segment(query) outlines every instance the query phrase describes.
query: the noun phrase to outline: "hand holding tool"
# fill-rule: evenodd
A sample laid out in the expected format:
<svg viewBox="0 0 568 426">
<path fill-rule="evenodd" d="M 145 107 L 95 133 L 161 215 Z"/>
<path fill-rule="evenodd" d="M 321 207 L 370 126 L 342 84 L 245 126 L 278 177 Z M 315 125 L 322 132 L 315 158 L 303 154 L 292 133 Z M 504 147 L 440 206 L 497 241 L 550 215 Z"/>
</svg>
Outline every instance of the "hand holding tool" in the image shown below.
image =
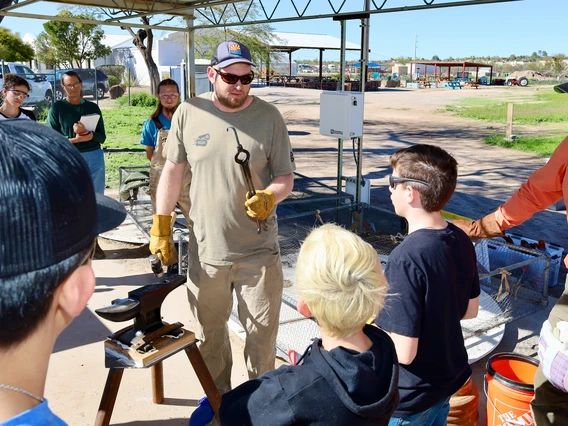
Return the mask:
<svg viewBox="0 0 568 426">
<path fill-rule="evenodd" d="M 150 242 L 149 246 L 151 253 L 160 256 L 164 265 L 168 266 L 177 262 L 177 252 L 171 236 L 172 234 L 172 228 L 176 218 L 176 214 L 174 213 L 170 216 L 153 214 L 153 225 L 150 231 Z"/>
<path fill-rule="evenodd" d="M 247 208 L 247 215 L 254 219 L 264 220 L 268 218 L 273 209 L 275 205 L 275 196 L 273 192 L 269 190 L 257 190 L 255 193 L 247 192 L 245 205 Z"/>
<path fill-rule="evenodd" d="M 244 177 L 247 190 L 247 200 L 245 203 L 245 207 L 247 207 L 247 215 L 257 221 L 257 233 L 261 233 L 262 229 L 267 230 L 267 226 L 265 220 L 268 216 L 271 210 L 269 212 L 265 217 L 260 217 L 256 211 L 250 210 L 254 215 L 258 215 L 258 217 L 249 214 L 249 208 L 246 204 L 249 198 L 253 199 L 257 192 L 271 193 L 274 200 L 274 194 L 270 191 L 256 191 L 253 184 L 249 164 L 250 153 L 245 149 L 243 147 L 240 143 L 236 129 L 230 125 L 226 130 L 232 129 L 235 135 L 237 146 L 237 153 L 234 158 L 236 163 L 240 165 Z M 258 203 L 257 198 L 252 202 Z M 272 208 L 274 207 L 274 202 L 273 203 Z"/>
</svg>

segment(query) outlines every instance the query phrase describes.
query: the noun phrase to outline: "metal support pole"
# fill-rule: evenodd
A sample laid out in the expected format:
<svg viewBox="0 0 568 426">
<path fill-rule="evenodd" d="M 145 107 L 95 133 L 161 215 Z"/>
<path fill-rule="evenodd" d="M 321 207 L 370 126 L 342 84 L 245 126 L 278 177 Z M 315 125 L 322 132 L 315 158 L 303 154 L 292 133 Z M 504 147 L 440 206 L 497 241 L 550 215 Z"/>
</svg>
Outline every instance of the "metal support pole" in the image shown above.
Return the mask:
<svg viewBox="0 0 568 426">
<path fill-rule="evenodd" d="M 345 73 L 346 61 L 345 57 L 346 41 L 346 23 L 345 19 L 340 21 L 341 29 L 341 38 L 340 61 L 340 65 L 341 69 L 340 74 L 341 91 L 345 90 Z"/>
<path fill-rule="evenodd" d="M 94 70 L 94 83 L 95 97 L 97 105 L 98 105 L 99 101 L 98 94 L 98 83 L 97 68 L 95 65 Z"/>
<path fill-rule="evenodd" d="M 370 19 L 368 14 L 366 18 L 361 19 L 362 35 L 362 44 L 361 42 L 362 50 L 361 67 L 362 73 L 360 82 L 361 86 L 360 90 L 364 98 L 366 79 L 368 68 L 369 43 L 370 25 Z M 361 191 L 362 167 L 363 135 L 358 140 L 357 159 L 356 194 L 355 203 L 361 203 Z M 370 11 L 370 0 L 365 0 L 365 11 Z M 364 116 L 364 104 L 363 106 L 363 118 Z"/>
<path fill-rule="evenodd" d="M 340 75 L 340 86 L 339 90 L 343 91 L 345 87 L 345 59 L 346 37 L 346 24 L 345 20 L 341 20 L 340 23 L 341 31 L 340 54 L 340 68 L 341 66 Z M 342 190 L 343 180 L 342 168 L 343 162 L 343 140 L 341 137 L 338 141 L 337 178 L 337 195 L 339 196 Z M 338 199 L 337 203 L 340 204 L 340 200 Z M 321 67 L 320 70 L 321 73 Z"/>
<path fill-rule="evenodd" d="M 128 106 L 131 106 L 131 68 L 130 70 L 131 64 L 131 52 L 129 52 L 128 63 Z"/>
<path fill-rule="evenodd" d="M 189 31 L 186 34 L 186 56 L 187 82 L 189 97 L 192 98 L 196 96 L 196 90 L 195 75 L 196 71 L 195 64 L 195 50 L 194 46 L 195 38 L 195 33 L 193 29 L 194 23 L 194 18 L 193 9 L 188 10 L 188 14 L 185 18 L 186 25 Z"/>
</svg>

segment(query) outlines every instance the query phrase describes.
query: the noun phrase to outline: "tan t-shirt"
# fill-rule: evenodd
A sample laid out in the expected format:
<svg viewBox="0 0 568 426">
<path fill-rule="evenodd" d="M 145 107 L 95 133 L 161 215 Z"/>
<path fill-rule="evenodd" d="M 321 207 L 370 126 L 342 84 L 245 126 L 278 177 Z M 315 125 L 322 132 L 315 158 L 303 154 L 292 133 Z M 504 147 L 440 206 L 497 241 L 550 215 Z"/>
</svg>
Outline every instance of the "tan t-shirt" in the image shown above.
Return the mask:
<svg viewBox="0 0 568 426">
<path fill-rule="evenodd" d="M 250 105 L 242 111 L 229 113 L 218 110 L 211 101 L 211 93 L 207 93 L 182 103 L 175 112 L 167 141 L 167 159 L 179 164 L 187 160 L 193 176 L 190 191 L 191 206 L 190 217 L 194 224 L 193 230 L 198 244 L 200 261 L 216 265 L 227 265 L 245 257 L 278 252 L 276 208 L 267 219 L 268 230 L 257 234 L 257 223 L 246 215 L 245 203 L 247 190 L 241 167 L 235 160 L 237 145 L 234 133 L 228 126 L 235 127 L 241 144 L 250 154 L 249 165 L 255 189 L 265 189 L 275 177 L 290 174 L 296 169 L 286 126 L 280 113 L 275 107 L 255 97 Z"/>
</svg>

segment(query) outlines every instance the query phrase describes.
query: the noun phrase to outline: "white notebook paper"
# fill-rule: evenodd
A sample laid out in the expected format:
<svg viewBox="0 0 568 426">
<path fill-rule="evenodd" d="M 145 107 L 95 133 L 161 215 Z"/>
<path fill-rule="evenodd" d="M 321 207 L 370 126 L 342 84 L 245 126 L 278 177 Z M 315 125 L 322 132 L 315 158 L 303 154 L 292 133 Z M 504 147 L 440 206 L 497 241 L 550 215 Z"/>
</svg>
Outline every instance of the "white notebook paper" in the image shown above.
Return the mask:
<svg viewBox="0 0 568 426">
<path fill-rule="evenodd" d="M 90 114 L 81 116 L 80 121 L 82 123 L 83 123 L 87 131 L 95 131 L 97 125 L 100 118 L 100 115 L 96 113 L 92 114 Z"/>
</svg>

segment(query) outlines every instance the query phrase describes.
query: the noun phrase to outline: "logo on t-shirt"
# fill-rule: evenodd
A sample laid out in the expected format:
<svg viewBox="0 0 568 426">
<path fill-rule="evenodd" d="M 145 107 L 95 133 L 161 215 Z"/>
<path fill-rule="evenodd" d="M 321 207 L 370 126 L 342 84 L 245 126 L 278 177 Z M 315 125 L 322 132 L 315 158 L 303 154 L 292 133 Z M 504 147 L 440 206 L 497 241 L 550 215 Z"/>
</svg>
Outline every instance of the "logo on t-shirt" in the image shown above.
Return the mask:
<svg viewBox="0 0 568 426">
<path fill-rule="evenodd" d="M 290 159 L 291 163 L 294 163 L 294 156 L 293 151 L 290 151 Z"/>
<path fill-rule="evenodd" d="M 206 146 L 210 137 L 210 135 L 208 134 L 204 134 L 199 136 L 195 139 L 195 145 L 198 146 Z"/>
</svg>

